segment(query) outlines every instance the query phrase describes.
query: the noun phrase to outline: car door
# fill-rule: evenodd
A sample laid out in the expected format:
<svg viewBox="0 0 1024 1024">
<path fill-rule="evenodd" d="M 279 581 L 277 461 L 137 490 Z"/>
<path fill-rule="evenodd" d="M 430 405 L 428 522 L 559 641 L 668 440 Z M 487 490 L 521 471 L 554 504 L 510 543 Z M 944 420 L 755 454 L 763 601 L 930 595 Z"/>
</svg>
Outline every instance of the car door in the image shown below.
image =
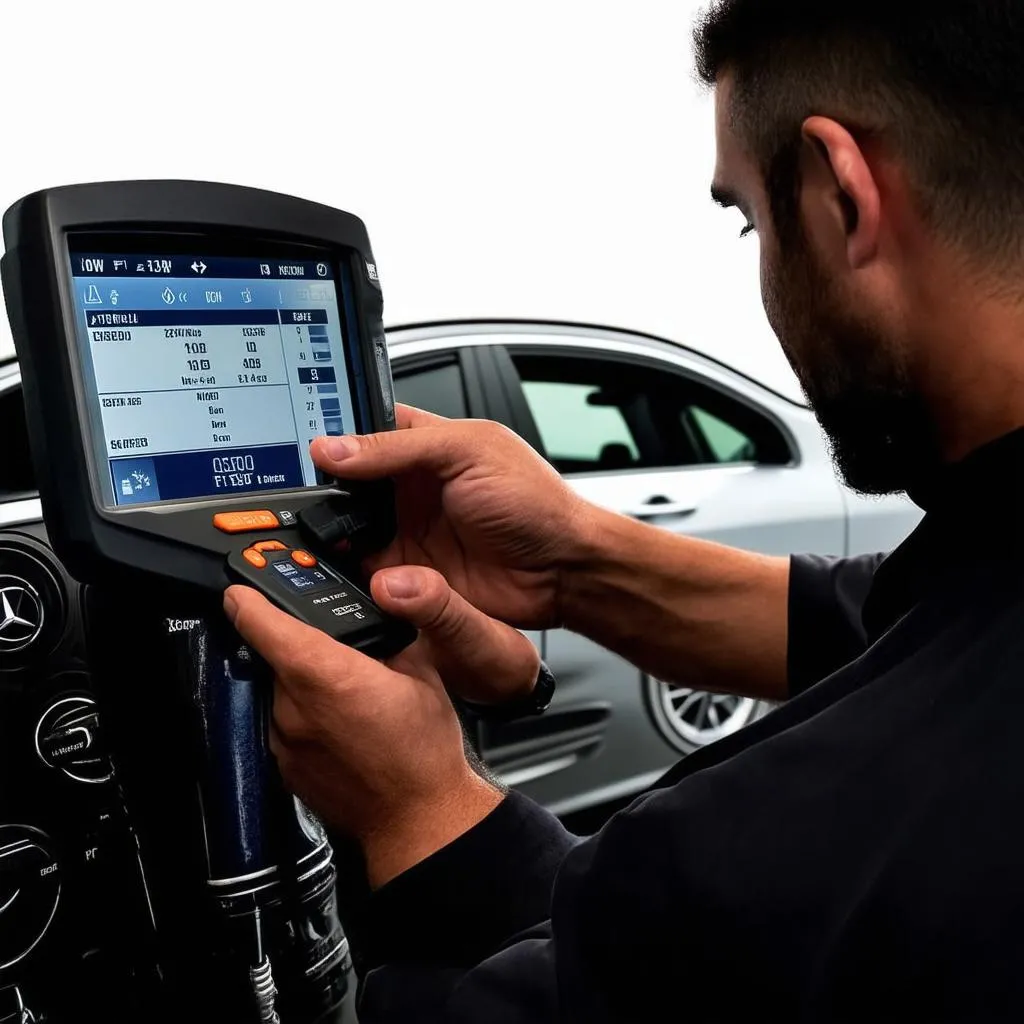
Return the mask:
<svg viewBox="0 0 1024 1024">
<path fill-rule="evenodd" d="M 760 552 L 783 555 L 795 550 L 844 553 L 846 525 L 843 499 L 830 467 L 802 457 L 792 432 L 767 408 L 665 358 L 612 351 L 606 346 L 525 344 L 505 346 L 542 451 L 576 491 L 595 503 L 659 527 Z M 535 782 L 532 794 L 562 812 L 634 792 L 651 782 L 674 758 L 741 727 L 767 709 L 742 698 L 712 696 L 639 676 L 635 669 L 590 640 L 562 629 L 544 636 L 545 659 L 560 681 L 562 706 L 607 704 L 616 719 L 605 724 L 602 753 Z"/>
<path fill-rule="evenodd" d="M 465 722 L 472 732 L 475 745 L 493 771 L 508 785 L 518 787 L 531 796 L 563 811 L 594 802 L 588 776 L 570 770 L 604 752 L 609 728 L 623 721 L 617 705 L 635 703 L 631 694 L 623 691 L 622 681 L 635 676 L 635 671 L 623 661 L 609 672 L 619 683 L 618 687 L 594 680 L 594 666 L 589 661 L 579 666 L 584 675 L 577 675 L 566 658 L 562 658 L 559 688 L 552 706 L 544 716 L 510 723 Z M 528 441 L 539 448 L 540 440 L 529 418 L 529 410 L 506 353 L 498 348 L 465 340 L 456 347 L 418 346 L 403 355 L 402 346 L 391 353 L 396 400 L 449 418 L 480 417 L 495 420 L 518 430 Z M 545 633 L 527 632 L 530 639 L 546 658 Z M 657 741 L 649 724 L 642 741 L 647 745 Z M 607 699 L 593 699 L 591 694 L 608 694 Z M 660 763 L 667 761 L 667 750 L 661 750 Z M 553 777 L 565 777 L 562 783 L 546 781 Z M 606 664 L 615 657 L 606 653 Z"/>
<path fill-rule="evenodd" d="M 787 554 L 797 550 L 844 554 L 846 542 L 843 499 L 831 470 L 804 460 L 785 424 L 747 398 L 685 371 L 679 364 L 650 357 L 631 357 L 596 347 L 548 348 L 534 345 L 509 347 L 509 353 L 544 452 L 577 492 L 599 505 L 671 530 L 769 554 Z"/>
</svg>

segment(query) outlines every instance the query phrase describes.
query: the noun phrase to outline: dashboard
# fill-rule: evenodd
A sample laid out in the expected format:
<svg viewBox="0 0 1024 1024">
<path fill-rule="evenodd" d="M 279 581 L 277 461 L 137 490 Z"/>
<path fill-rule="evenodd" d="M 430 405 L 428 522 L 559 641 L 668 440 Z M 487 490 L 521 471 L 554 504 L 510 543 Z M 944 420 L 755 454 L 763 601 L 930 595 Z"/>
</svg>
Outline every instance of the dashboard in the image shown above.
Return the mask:
<svg viewBox="0 0 1024 1024">
<path fill-rule="evenodd" d="M 109 1013 L 112 997 L 128 1011 L 157 959 L 147 941 L 148 894 L 135 831 L 130 824 L 124 797 L 113 771 L 84 642 L 85 594 L 65 573 L 49 549 L 43 526 L 26 522 L 0 529 L 0 779 L 5 781 L 0 793 L 0 1020 L 99 1020 Z M 54 965 L 59 964 L 62 985 L 54 985 Z"/>
<path fill-rule="evenodd" d="M 206 870 L 201 811 L 189 771 L 191 720 L 175 684 L 175 646 L 185 639 L 195 621 L 184 607 L 163 618 L 128 594 L 83 588 L 68 576 L 50 549 L 35 500 L 0 503 L 0 1023 L 102 1024 L 120 1020 L 221 1022 L 234 1019 L 247 994 L 224 984 L 235 975 L 227 956 L 229 933 L 202 885 Z"/>
<path fill-rule="evenodd" d="M 181 957 L 215 929 L 199 888 L 183 880 L 203 877 L 203 851 L 187 839 L 198 828 L 194 811 L 176 773 L 187 731 L 181 707 L 174 702 L 167 645 L 191 625 L 185 609 L 180 616 L 155 621 L 129 594 L 100 597 L 70 578 L 48 544 L 29 460 L 20 386 L 5 386 L 6 371 L 0 366 L 0 426 L 5 442 L 0 468 L 0 1022 L 99 1024 L 115 1020 L 232 1019 L 211 1007 L 171 1005 L 164 994 L 170 974 L 194 972 L 178 990 L 196 992 L 209 965 Z M 106 702 L 104 686 L 121 688 L 120 699 Z M 114 764 L 125 766 L 124 778 L 114 770 Z"/>
</svg>

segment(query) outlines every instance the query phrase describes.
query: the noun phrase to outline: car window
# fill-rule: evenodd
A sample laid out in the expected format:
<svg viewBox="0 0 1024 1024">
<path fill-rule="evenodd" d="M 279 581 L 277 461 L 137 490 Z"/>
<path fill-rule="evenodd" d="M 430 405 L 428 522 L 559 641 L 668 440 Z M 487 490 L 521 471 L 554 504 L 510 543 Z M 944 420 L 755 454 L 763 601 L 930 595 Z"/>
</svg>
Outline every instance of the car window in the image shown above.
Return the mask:
<svg viewBox="0 0 1024 1024">
<path fill-rule="evenodd" d="M 465 418 L 469 415 L 461 368 L 453 357 L 452 360 L 404 370 L 397 366 L 394 371 L 396 401 L 450 418 Z"/>
<path fill-rule="evenodd" d="M 752 461 L 756 453 L 756 448 L 750 438 L 740 430 L 697 405 L 692 405 L 688 411 L 716 462 L 723 464 Z"/>
<path fill-rule="evenodd" d="M 758 462 L 778 464 L 790 462 L 789 448 L 777 427 L 768 418 L 747 405 L 698 380 L 672 370 L 590 354 L 551 354 L 512 350 L 512 358 L 548 458 L 564 474 L 650 468 L 666 468 Z"/>
<path fill-rule="evenodd" d="M 619 408 L 588 405 L 588 398 L 597 392 L 592 385 L 561 381 L 523 381 L 523 390 L 546 450 L 552 458 L 562 463 L 599 463 L 606 448 L 622 449 L 621 457 L 634 464 L 639 460 L 639 452 L 626 420 Z"/>
</svg>

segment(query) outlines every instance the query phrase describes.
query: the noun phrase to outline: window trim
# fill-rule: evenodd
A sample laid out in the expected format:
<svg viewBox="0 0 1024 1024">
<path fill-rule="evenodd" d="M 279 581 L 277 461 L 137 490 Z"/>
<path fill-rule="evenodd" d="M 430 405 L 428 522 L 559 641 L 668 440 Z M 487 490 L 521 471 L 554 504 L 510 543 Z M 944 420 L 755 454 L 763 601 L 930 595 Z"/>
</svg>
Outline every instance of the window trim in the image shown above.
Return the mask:
<svg viewBox="0 0 1024 1024">
<path fill-rule="evenodd" d="M 402 377 L 451 365 L 457 366 L 461 374 L 463 391 L 468 418 L 478 418 L 486 416 L 482 382 L 474 350 L 467 348 L 458 348 L 452 347 L 406 356 L 396 355 L 392 361 L 392 373 L 396 383 Z"/>
<path fill-rule="evenodd" d="M 571 346 L 532 344 L 520 345 L 511 344 L 498 346 L 506 351 L 511 360 L 517 356 L 530 357 L 540 356 L 573 359 L 602 360 L 678 376 L 698 386 L 716 392 L 728 401 L 736 403 L 773 427 L 781 438 L 789 455 L 789 461 L 774 463 L 748 462 L 740 463 L 704 463 L 687 466 L 639 467 L 632 469 L 587 471 L 561 474 L 568 478 L 582 478 L 605 477 L 609 475 L 698 471 L 735 468 L 796 469 L 802 464 L 802 456 L 795 438 L 785 422 L 771 411 L 729 388 L 669 361 L 647 356 L 639 356 L 606 349 L 599 344 L 575 344 Z M 515 382 L 525 401 L 525 393 L 517 373 Z M 550 456 L 542 442 L 538 450 L 551 462 Z M 520 432 L 518 424 L 512 427 Z"/>
<path fill-rule="evenodd" d="M 512 359 L 504 346 L 480 346 L 475 349 L 480 363 L 482 380 L 491 416 L 512 429 L 538 452 L 543 454 L 545 450 L 542 438 Z"/>
</svg>

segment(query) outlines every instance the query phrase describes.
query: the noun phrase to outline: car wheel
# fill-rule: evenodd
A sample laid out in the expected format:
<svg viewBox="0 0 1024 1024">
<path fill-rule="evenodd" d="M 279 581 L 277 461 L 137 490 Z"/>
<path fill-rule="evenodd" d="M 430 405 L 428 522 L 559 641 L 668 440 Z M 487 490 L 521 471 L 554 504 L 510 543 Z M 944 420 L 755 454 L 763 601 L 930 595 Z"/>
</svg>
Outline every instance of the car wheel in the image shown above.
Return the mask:
<svg viewBox="0 0 1024 1024">
<path fill-rule="evenodd" d="M 684 753 L 690 753 L 738 731 L 767 712 L 770 705 L 750 698 L 708 693 L 647 677 L 644 684 L 646 704 L 660 735 L 676 749 Z"/>
</svg>

